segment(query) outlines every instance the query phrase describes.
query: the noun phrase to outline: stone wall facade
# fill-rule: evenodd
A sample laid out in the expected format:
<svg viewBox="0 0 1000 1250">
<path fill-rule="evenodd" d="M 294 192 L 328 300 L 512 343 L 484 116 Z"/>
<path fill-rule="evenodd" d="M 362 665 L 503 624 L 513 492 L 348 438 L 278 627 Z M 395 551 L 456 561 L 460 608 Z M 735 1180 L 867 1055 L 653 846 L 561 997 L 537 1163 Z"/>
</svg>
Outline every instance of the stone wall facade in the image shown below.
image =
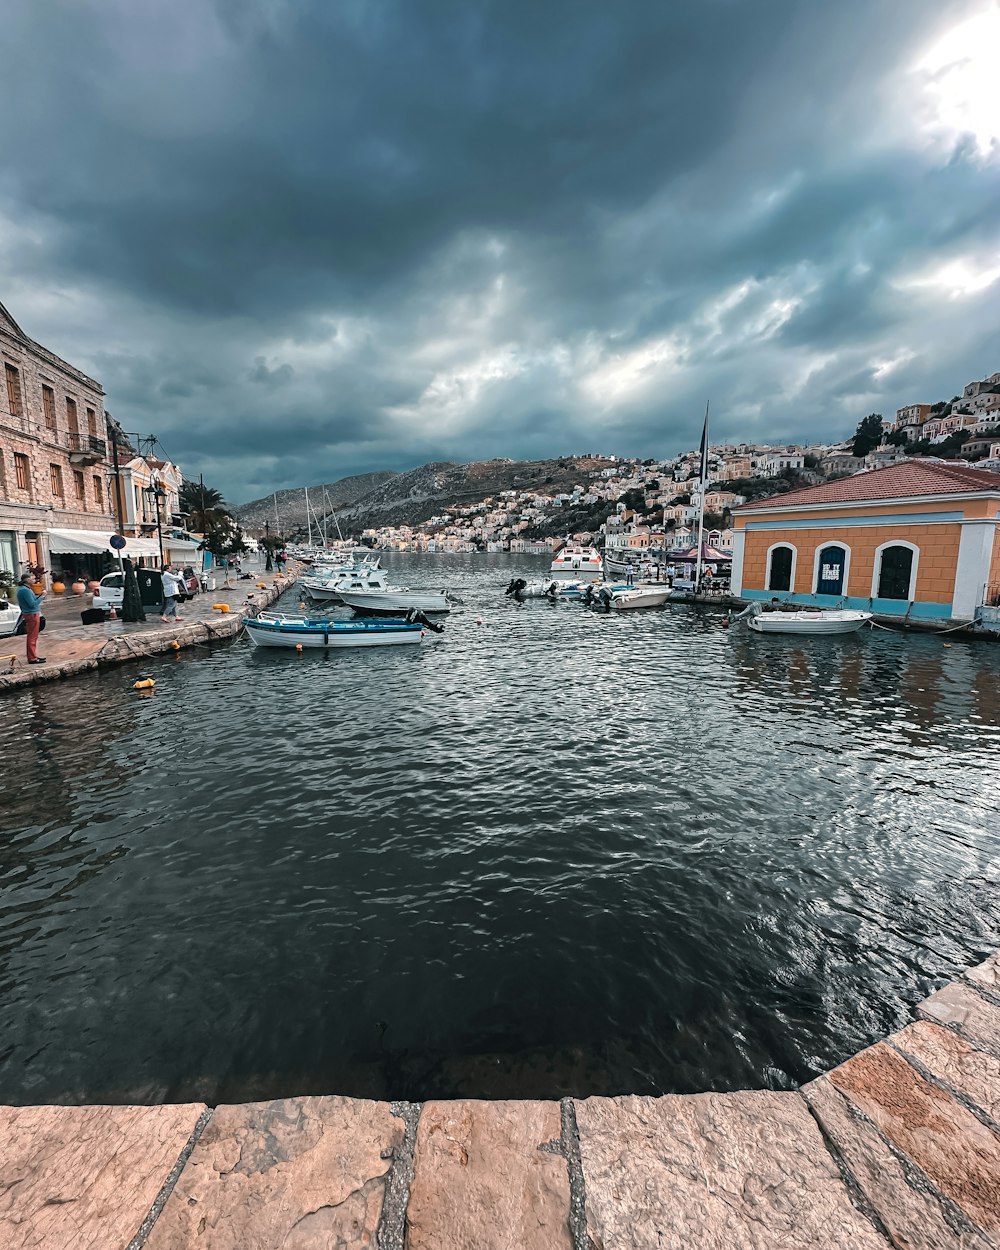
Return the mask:
<svg viewBox="0 0 1000 1250">
<path fill-rule="evenodd" d="M 60 561 L 49 551 L 50 529 L 87 529 L 107 533 L 115 528 L 112 501 L 109 494 L 110 465 L 103 390 L 100 384 L 26 336 L 0 304 L 0 465 L 0 566 L 18 575 L 27 562 L 50 569 Z M 72 563 L 82 569 L 89 561 L 75 558 Z"/>
</svg>

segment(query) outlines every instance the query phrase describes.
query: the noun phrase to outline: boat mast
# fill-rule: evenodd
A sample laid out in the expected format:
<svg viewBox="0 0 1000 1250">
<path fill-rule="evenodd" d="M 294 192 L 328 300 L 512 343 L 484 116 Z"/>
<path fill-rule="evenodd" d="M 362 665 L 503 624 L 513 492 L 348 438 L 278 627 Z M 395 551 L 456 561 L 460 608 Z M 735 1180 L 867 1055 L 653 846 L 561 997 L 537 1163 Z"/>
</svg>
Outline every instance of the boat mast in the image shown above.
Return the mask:
<svg viewBox="0 0 1000 1250">
<path fill-rule="evenodd" d="M 333 516 L 337 530 L 338 536 L 341 542 L 343 542 L 343 535 L 336 512 L 335 510 L 332 510 L 329 498 L 325 486 L 324 487 L 324 501 L 328 512 L 332 511 Z"/>
<path fill-rule="evenodd" d="M 701 448 L 700 485 L 696 572 L 694 590 L 695 594 L 699 593 L 701 582 L 703 558 L 703 542 L 705 501 L 708 455 L 708 437 L 709 401 L 707 401 Z"/>
<path fill-rule="evenodd" d="M 311 551 L 313 545 L 312 534 L 312 524 L 310 507 L 309 503 L 308 488 L 304 488 L 305 498 L 305 505 L 307 518 L 308 536 L 308 546 Z"/>
</svg>

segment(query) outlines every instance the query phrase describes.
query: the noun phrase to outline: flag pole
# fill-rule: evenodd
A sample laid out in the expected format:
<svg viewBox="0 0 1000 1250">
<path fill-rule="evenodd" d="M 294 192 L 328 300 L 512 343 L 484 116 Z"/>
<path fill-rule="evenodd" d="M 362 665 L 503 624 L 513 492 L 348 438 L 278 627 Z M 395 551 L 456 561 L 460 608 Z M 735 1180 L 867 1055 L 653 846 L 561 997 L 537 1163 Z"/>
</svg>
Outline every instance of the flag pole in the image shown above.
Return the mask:
<svg viewBox="0 0 1000 1250">
<path fill-rule="evenodd" d="M 696 596 L 700 591 L 702 573 L 705 500 L 708 454 L 708 438 L 709 402 L 707 400 L 701 447 L 699 514 L 696 569 L 694 592 Z"/>
</svg>

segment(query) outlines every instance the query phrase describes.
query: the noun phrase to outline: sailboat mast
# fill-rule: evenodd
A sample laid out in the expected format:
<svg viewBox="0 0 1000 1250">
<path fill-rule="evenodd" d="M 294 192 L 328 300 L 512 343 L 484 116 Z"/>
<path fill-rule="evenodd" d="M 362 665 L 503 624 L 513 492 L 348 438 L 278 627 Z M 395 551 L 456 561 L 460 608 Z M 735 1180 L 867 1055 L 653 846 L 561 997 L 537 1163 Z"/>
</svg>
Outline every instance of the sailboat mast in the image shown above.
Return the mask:
<svg viewBox="0 0 1000 1250">
<path fill-rule="evenodd" d="M 332 512 L 339 539 L 343 542 L 343 535 L 336 512 L 336 511 L 332 509 L 328 495 L 325 486 L 324 488 L 324 500 L 327 511 Z"/>
<path fill-rule="evenodd" d="M 311 550 L 313 545 L 312 532 L 312 523 L 308 492 L 308 488 L 304 488 L 308 533 L 308 546 Z"/>
<path fill-rule="evenodd" d="M 709 401 L 707 401 L 704 427 L 702 439 L 700 477 L 699 514 L 695 587 L 695 594 L 699 593 L 701 584 L 703 557 L 703 544 L 705 501 L 709 442 L 708 441 Z"/>
</svg>

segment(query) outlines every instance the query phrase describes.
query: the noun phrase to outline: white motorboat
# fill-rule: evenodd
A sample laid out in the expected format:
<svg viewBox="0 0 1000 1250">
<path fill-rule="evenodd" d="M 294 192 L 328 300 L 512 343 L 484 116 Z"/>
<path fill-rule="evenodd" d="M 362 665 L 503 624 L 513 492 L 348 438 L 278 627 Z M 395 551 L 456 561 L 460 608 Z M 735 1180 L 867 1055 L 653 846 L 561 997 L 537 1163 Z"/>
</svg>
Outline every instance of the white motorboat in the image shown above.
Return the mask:
<svg viewBox="0 0 1000 1250">
<path fill-rule="evenodd" d="M 413 591 L 397 588 L 389 588 L 381 591 L 343 591 L 341 596 L 343 603 L 359 615 L 398 616 L 411 611 L 440 614 L 450 613 L 450 601 L 445 590 L 438 592 Z"/>
<path fill-rule="evenodd" d="M 344 591 L 359 592 L 382 592 L 390 589 L 386 571 L 378 569 L 369 569 L 364 571 L 347 573 L 327 579 L 305 578 L 302 583 L 309 596 L 317 602 L 328 604 L 337 604 L 343 602 Z"/>
<path fill-rule="evenodd" d="M 419 619 L 367 620 L 332 620 L 287 615 L 279 613 L 262 613 L 255 617 L 244 620 L 244 629 L 255 647 L 318 649 L 418 644 L 422 639 L 426 622 Z"/>
<path fill-rule="evenodd" d="M 557 552 L 550 568 L 551 578 L 573 581 L 585 580 L 589 577 L 599 580 L 603 578 L 603 562 L 600 553 L 594 548 L 568 544 Z"/>
<path fill-rule="evenodd" d="M 660 607 L 667 602 L 671 592 L 668 586 L 658 587 L 637 587 L 612 590 L 612 602 L 614 607 L 619 610 Z"/>
<path fill-rule="evenodd" d="M 867 611 L 847 609 L 766 610 L 757 602 L 732 619 L 735 621 L 745 619 L 749 628 L 756 632 L 768 634 L 827 635 L 847 634 L 857 632 L 873 619 L 873 614 Z"/>
</svg>

